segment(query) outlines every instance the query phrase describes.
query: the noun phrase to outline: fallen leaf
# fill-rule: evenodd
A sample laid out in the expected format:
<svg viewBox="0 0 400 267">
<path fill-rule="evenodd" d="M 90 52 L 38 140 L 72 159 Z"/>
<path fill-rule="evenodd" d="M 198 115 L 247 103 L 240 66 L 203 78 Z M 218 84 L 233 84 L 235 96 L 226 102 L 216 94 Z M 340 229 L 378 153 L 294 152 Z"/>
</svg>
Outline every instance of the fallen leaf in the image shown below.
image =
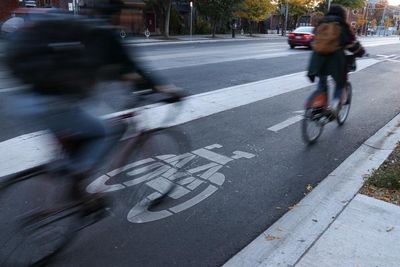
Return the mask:
<svg viewBox="0 0 400 267">
<path fill-rule="evenodd" d="M 266 239 L 266 240 L 271 241 L 275 240 L 279 240 L 282 238 L 270 235 L 268 235 L 264 234 Z"/>
<path fill-rule="evenodd" d="M 300 205 L 296 204 L 292 206 L 287 207 L 289 208 L 289 210 L 299 207 L 298 206 Z"/>
<path fill-rule="evenodd" d="M 311 184 L 308 184 L 306 188 L 308 192 L 311 192 L 313 188 Z"/>
<path fill-rule="evenodd" d="M 283 208 L 279 207 L 276 207 L 277 210 L 281 210 Z"/>
<path fill-rule="evenodd" d="M 279 227 L 276 229 L 279 231 L 284 231 L 283 228 Z"/>
<path fill-rule="evenodd" d="M 390 227 L 387 229 L 386 228 L 386 232 L 390 232 L 394 230 L 394 227 L 392 226 Z"/>
<path fill-rule="evenodd" d="M 311 220 L 314 222 L 318 222 L 318 220 L 314 219 Z"/>
</svg>

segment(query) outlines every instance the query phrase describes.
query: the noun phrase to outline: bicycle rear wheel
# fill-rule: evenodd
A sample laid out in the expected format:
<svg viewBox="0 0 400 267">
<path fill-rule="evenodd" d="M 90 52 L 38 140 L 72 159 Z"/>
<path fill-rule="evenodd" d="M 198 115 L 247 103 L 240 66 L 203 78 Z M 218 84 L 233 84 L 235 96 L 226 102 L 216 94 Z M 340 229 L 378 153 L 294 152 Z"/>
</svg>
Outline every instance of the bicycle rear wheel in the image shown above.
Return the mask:
<svg viewBox="0 0 400 267">
<path fill-rule="evenodd" d="M 80 222 L 80 215 L 68 209 L 62 210 L 47 211 L 46 204 L 47 197 L 46 190 L 40 190 L 46 188 L 46 184 L 38 181 L 42 173 L 27 173 L 28 178 L 24 179 L 24 176 L 15 176 L 14 179 L 2 179 L 0 182 L 0 214 L 2 214 L 0 221 L 1 226 L 0 235 L 0 266 L 4 267 L 33 266 L 42 266 L 59 252 L 71 241 Z M 12 182 L 15 178 L 17 182 Z"/>
<path fill-rule="evenodd" d="M 302 132 L 303 140 L 308 144 L 314 144 L 323 132 L 324 125 L 321 120 L 323 118 L 322 111 L 319 109 L 311 108 L 307 108 L 305 111 L 304 118 L 302 122 Z"/>
<path fill-rule="evenodd" d="M 347 84 L 344 90 L 342 99 L 341 100 L 342 104 L 337 117 L 337 122 L 339 125 L 340 126 L 344 124 L 349 114 L 351 105 L 352 97 L 352 86 L 350 82 L 347 82 Z"/>
</svg>

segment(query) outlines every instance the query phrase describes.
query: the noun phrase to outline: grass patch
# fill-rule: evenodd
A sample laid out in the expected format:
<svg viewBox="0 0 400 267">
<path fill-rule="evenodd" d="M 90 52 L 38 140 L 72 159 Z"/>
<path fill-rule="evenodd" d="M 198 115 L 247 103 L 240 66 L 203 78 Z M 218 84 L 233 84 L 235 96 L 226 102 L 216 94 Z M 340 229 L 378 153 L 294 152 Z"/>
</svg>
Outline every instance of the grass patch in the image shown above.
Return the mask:
<svg viewBox="0 0 400 267">
<path fill-rule="evenodd" d="M 400 146 L 399 143 L 395 149 L 388 158 L 378 169 L 373 172 L 364 185 L 360 191 L 360 193 L 382 200 L 388 202 L 398 205 L 400 205 Z"/>
</svg>

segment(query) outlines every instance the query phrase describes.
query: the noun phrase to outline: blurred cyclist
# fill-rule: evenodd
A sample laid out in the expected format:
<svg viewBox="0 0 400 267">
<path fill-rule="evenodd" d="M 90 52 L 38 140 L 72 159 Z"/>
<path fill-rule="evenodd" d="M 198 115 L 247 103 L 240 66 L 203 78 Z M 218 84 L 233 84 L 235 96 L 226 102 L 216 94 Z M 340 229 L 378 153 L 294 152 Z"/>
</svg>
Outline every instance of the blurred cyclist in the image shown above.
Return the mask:
<svg viewBox="0 0 400 267">
<path fill-rule="evenodd" d="M 360 57 L 366 52 L 357 40 L 349 25 L 346 21 L 346 11 L 341 5 L 332 5 L 327 13 L 321 20 L 315 30 L 315 37 L 313 45 L 313 51 L 309 65 L 308 72 L 308 76 L 313 83 L 316 76 L 319 77 L 318 87 L 316 91 L 310 96 L 309 100 L 313 99 L 315 95 L 319 95 L 321 91 L 328 91 L 328 86 L 327 81 L 330 74 L 336 85 L 333 99 L 330 107 L 334 114 L 337 114 L 343 89 L 346 86 L 348 69 L 346 68 L 348 63 L 346 59 L 345 50 L 351 51 L 356 57 Z"/>
<path fill-rule="evenodd" d="M 71 193 L 75 199 L 81 199 L 87 195 L 80 186 L 81 182 L 118 141 L 122 132 L 122 125 L 112 125 L 91 114 L 83 99 L 90 97 L 99 81 L 125 80 L 160 93 L 169 94 L 171 102 L 181 100 L 183 93 L 172 85 L 168 85 L 148 74 L 138 62 L 137 57 L 129 55 L 112 29 L 103 23 L 90 23 L 86 20 L 78 19 L 58 14 L 53 16 L 47 16 L 21 29 L 14 37 L 9 46 L 6 60 L 13 74 L 24 82 L 30 85 L 29 91 L 21 94 L 17 100 L 19 106 L 29 106 L 24 115 L 34 116 L 44 121 L 49 129 L 60 142 L 69 157 L 68 163 L 63 165 L 64 170 L 74 177 Z M 101 14 L 101 18 L 109 18 L 119 12 L 122 6 L 121 1 L 100 1 L 93 9 L 88 9 L 92 16 Z M 74 146 L 66 145 L 65 139 L 73 142 Z"/>
</svg>

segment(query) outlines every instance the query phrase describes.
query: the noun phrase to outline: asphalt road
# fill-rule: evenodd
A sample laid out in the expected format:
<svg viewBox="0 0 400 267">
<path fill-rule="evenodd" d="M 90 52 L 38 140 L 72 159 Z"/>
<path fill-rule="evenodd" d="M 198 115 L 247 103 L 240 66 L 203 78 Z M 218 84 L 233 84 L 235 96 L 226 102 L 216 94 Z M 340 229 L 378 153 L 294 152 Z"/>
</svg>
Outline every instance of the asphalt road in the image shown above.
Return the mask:
<svg viewBox="0 0 400 267">
<path fill-rule="evenodd" d="M 363 142 L 400 112 L 400 99 L 398 95 L 398 84 L 400 48 L 398 43 L 375 45 L 382 40 L 365 40 L 370 57 L 380 59 L 379 63 L 351 75 L 354 93 L 350 116 L 344 126 L 339 128 L 335 123 L 328 124 L 317 145 L 310 147 L 305 146 L 300 136 L 300 122 L 291 124 L 275 132 L 268 129 L 290 118 L 298 116 L 303 107 L 304 101 L 315 87 L 309 86 L 247 104 L 224 108 L 210 115 L 189 121 L 173 128 L 183 131 L 191 141 L 191 147 L 184 148 L 197 158 L 186 166 L 191 169 L 214 162 L 218 170 L 209 168 L 195 173 L 197 181 L 206 172 L 219 173 L 219 180 L 205 179 L 187 195 L 172 202 L 171 206 L 183 204 L 213 187 L 215 191 L 204 195 L 204 199 L 163 219 L 142 223 L 135 223 L 136 216 L 129 219 L 128 214 L 132 204 L 124 202 L 124 195 L 129 194 L 129 188 L 111 193 L 120 199 L 121 207 L 111 216 L 86 230 L 72 246 L 60 256 L 54 266 L 220 266 L 278 219 L 307 193 L 307 188 L 316 186 Z M 306 68 L 310 51 L 301 48 L 290 51 L 284 42 L 245 41 L 239 42 L 187 45 L 164 45 L 138 48 L 141 57 L 161 75 L 177 85 L 187 90 L 194 96 L 205 92 L 212 93 L 216 90 L 272 78 L 294 73 L 303 72 Z M 43 128 L 37 121 L 16 120 L 2 113 L 0 117 L 1 129 L 0 142 L 20 135 L 37 131 Z M 230 93 L 228 88 L 218 96 L 234 103 L 239 99 L 229 99 Z M 7 213 L 0 213 L 0 223 L 7 221 Z M 18 211 L 22 204 L 15 201 L 13 212 Z M 275 88 L 265 88 L 265 90 L 279 89 L 280 85 L 278 81 Z M 238 152 L 245 152 L 244 157 L 236 157 Z M 166 144 L 164 148 L 167 152 L 170 146 Z M 193 110 L 203 109 L 194 105 Z M 3 160 L 8 156 L 1 153 Z"/>
</svg>

